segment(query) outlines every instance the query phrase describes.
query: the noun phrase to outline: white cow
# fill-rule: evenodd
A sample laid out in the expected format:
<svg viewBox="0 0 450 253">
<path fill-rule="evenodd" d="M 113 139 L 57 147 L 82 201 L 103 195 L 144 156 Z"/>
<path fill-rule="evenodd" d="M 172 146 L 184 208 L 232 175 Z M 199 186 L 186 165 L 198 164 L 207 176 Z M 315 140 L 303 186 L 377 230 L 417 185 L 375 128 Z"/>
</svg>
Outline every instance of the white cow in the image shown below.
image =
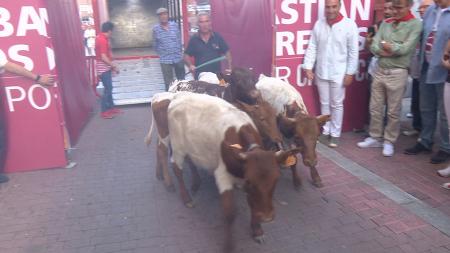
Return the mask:
<svg viewBox="0 0 450 253">
<path fill-rule="evenodd" d="M 188 207 L 192 206 L 190 197 L 186 190 L 182 176 L 182 166 L 185 161 L 191 161 L 195 167 L 204 169 L 213 174 L 221 197 L 225 216 L 226 226 L 227 246 L 231 241 L 231 232 L 230 227 L 234 218 L 232 204 L 232 191 L 234 184 L 238 181 L 244 181 L 248 201 L 251 211 L 251 226 L 254 238 L 258 241 L 262 240 L 263 233 L 260 223 L 272 220 L 274 211 L 272 201 L 273 192 L 279 175 L 279 165 L 289 155 L 299 151 L 297 150 L 273 152 L 261 149 L 262 145 L 261 139 L 253 122 L 247 114 L 229 103 L 219 98 L 202 94 L 189 94 L 191 95 L 177 97 L 172 100 L 168 108 L 168 121 L 174 168 L 180 187 L 180 194 L 183 201 Z M 198 174 L 194 172 L 193 189 L 197 189 L 199 183 Z"/>
<path fill-rule="evenodd" d="M 285 108 L 294 104 L 305 114 L 308 114 L 308 111 L 303 101 L 301 94 L 290 84 L 280 79 L 272 77 L 268 77 L 262 74 L 261 74 L 258 81 L 255 86 L 260 92 L 264 100 L 270 103 L 274 108 L 278 114 L 285 113 Z"/>
</svg>

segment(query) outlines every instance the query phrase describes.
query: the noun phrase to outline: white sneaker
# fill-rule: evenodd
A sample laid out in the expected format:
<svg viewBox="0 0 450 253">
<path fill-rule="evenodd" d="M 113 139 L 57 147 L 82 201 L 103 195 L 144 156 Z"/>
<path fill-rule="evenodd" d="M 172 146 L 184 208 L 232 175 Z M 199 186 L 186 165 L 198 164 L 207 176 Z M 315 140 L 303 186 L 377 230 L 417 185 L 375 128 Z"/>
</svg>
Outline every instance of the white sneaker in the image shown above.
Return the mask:
<svg viewBox="0 0 450 253">
<path fill-rule="evenodd" d="M 406 130 L 402 132 L 403 135 L 408 136 L 412 136 L 420 134 L 420 132 L 414 129 L 410 130 Z"/>
<path fill-rule="evenodd" d="M 382 154 L 387 157 L 389 157 L 393 156 L 394 152 L 394 147 L 392 143 L 385 141 L 383 144 L 383 149 Z"/>
<path fill-rule="evenodd" d="M 450 177 L 450 167 L 446 167 L 448 168 L 442 169 L 437 171 L 437 174 L 442 177 Z"/>
<path fill-rule="evenodd" d="M 376 139 L 375 139 L 371 137 L 367 137 L 363 142 L 358 142 L 357 145 L 358 147 L 363 148 L 377 148 L 382 147 L 382 143 Z"/>
</svg>

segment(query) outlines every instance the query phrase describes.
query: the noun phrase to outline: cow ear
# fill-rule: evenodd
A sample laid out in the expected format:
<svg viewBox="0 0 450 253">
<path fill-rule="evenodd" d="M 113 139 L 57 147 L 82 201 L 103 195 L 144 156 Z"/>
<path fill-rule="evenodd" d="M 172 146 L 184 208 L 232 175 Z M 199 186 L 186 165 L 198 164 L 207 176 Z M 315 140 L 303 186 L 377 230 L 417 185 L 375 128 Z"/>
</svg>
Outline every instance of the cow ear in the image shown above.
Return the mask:
<svg viewBox="0 0 450 253">
<path fill-rule="evenodd" d="M 275 153 L 276 159 L 278 164 L 286 164 L 287 161 L 286 161 L 289 157 L 294 155 L 302 151 L 303 149 L 300 147 L 298 147 L 293 149 L 285 151 L 278 151 Z"/>
<path fill-rule="evenodd" d="M 244 153 L 241 145 L 237 144 L 230 144 L 225 146 L 228 150 L 229 151 L 228 153 L 236 160 L 241 161 L 239 162 L 244 162 L 247 158 L 247 154 Z"/>
<path fill-rule="evenodd" d="M 330 121 L 330 115 L 319 115 L 321 116 L 317 116 L 316 119 L 318 123 L 321 127 L 328 121 Z"/>
</svg>

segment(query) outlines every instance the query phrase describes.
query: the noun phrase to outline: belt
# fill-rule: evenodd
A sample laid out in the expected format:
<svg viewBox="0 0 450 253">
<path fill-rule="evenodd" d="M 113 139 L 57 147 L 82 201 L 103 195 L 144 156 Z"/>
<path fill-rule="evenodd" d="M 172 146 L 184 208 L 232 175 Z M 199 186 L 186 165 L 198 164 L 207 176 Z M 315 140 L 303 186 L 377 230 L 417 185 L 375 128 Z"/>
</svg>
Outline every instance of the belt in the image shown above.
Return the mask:
<svg viewBox="0 0 450 253">
<path fill-rule="evenodd" d="M 401 68 L 383 68 L 378 66 L 378 71 L 383 74 L 385 75 L 389 75 L 404 72 L 402 71 L 407 71 L 407 69 Z"/>
</svg>

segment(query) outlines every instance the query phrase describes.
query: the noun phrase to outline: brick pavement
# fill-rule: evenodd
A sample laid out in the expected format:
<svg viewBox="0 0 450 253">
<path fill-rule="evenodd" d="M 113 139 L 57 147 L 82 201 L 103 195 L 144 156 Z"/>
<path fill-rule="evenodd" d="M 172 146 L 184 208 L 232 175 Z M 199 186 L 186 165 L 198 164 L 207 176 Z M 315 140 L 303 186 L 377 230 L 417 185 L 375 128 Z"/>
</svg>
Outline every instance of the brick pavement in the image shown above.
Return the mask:
<svg viewBox="0 0 450 253">
<path fill-rule="evenodd" d="M 166 192 L 162 183 L 156 180 L 154 168 L 154 145 L 147 149 L 142 142 L 149 124 L 148 109 L 144 105 L 124 108 L 125 113 L 112 120 L 102 120 L 96 114 L 86 128 L 73 154 L 73 158 L 78 164 L 75 168 L 38 171 L 11 175 L 11 182 L 0 186 L 0 252 L 11 253 L 57 253 L 124 252 L 128 253 L 149 252 L 221 252 L 223 233 L 218 197 L 213 178 L 202 172 L 202 185 L 194 200 L 196 207 L 190 210 L 183 206 L 177 194 Z M 289 170 L 283 172 L 275 194 L 277 201 L 287 201 L 288 205 L 275 204 L 277 218 L 273 223 L 263 225 L 268 239 L 265 245 L 258 245 L 251 240 L 249 226 L 249 213 L 242 191 L 235 192 L 238 215 L 234 228 L 236 252 L 343 252 L 387 252 L 450 252 L 450 238 L 321 155 L 318 169 L 326 186 L 321 189 L 314 188 L 309 182 L 308 172 L 302 165 L 303 187 L 298 192 L 293 189 Z M 373 152 L 361 152 L 350 145 L 357 136 L 345 135 L 340 152 L 370 167 L 370 162 L 364 163 L 365 159 L 386 162 Z M 372 169 L 383 176 L 402 179 L 411 177 L 401 172 L 413 170 L 409 167 L 399 169 L 401 165 L 408 164 L 407 159 L 399 156 L 394 159 L 390 173 L 381 173 L 385 168 Z"/>
<path fill-rule="evenodd" d="M 450 164 L 448 163 L 437 165 L 429 163 L 431 154 L 422 154 L 415 156 L 404 155 L 403 150 L 412 146 L 416 143 L 417 136 L 411 137 L 401 136 L 395 146 L 396 150 L 395 156 L 391 158 L 382 157 L 381 149 L 360 149 L 356 147 L 356 143 L 364 138 L 364 134 L 347 133 L 342 137 L 341 146 L 336 150 L 346 157 L 354 161 L 378 175 L 386 179 L 408 193 L 443 212 L 450 217 L 450 192 L 439 185 L 445 182 L 450 182 L 450 180 L 437 176 L 436 171 L 444 168 Z M 405 126 L 410 124 L 407 122 L 403 122 Z M 437 146 L 434 150 L 437 151 Z"/>
</svg>

